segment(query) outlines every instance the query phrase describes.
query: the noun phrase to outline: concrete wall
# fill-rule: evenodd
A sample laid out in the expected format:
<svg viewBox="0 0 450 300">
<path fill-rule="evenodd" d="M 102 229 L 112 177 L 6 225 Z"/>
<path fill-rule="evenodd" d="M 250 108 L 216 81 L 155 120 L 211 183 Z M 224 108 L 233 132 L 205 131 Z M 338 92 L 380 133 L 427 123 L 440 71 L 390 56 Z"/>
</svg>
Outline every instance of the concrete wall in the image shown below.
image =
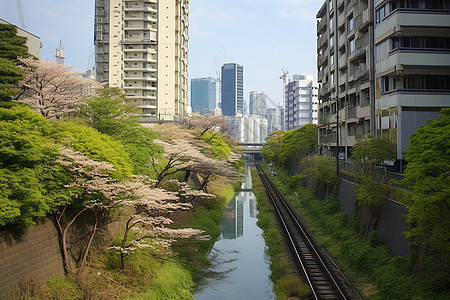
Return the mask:
<svg viewBox="0 0 450 300">
<path fill-rule="evenodd" d="M 2 233 L 0 237 L 0 299 L 11 299 L 11 293 L 21 285 L 32 280 L 43 283 L 53 277 L 64 274 L 62 259 L 58 239 L 58 233 L 53 223 L 47 219 L 40 224 L 28 230 L 20 237 L 16 237 L 10 234 Z"/>
<path fill-rule="evenodd" d="M 378 241 L 383 244 L 389 247 L 390 252 L 397 255 L 408 257 L 410 253 L 410 250 L 408 246 L 408 241 L 403 234 L 403 232 L 409 229 L 406 222 L 406 215 L 408 212 L 407 208 L 402 204 L 390 198 L 385 198 L 385 206 L 380 215 L 375 229 L 378 231 Z M 353 182 L 341 178 L 338 193 L 339 202 L 341 203 L 342 210 L 347 213 L 349 218 L 353 218 L 356 197 Z"/>
</svg>

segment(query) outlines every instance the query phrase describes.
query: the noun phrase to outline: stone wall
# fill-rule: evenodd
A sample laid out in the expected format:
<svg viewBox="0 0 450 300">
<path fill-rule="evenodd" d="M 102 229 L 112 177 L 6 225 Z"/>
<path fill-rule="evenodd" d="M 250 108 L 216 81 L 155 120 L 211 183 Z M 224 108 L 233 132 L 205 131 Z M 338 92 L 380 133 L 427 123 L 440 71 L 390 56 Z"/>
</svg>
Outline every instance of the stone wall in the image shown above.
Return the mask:
<svg viewBox="0 0 450 300">
<path fill-rule="evenodd" d="M 54 225 L 50 220 L 46 219 L 41 223 L 30 229 L 20 236 L 15 236 L 3 233 L 0 236 L 0 299 L 12 299 L 12 292 L 22 285 L 30 282 L 30 281 L 43 283 L 53 277 L 64 274 L 62 259 L 58 239 L 58 233 Z"/>
</svg>

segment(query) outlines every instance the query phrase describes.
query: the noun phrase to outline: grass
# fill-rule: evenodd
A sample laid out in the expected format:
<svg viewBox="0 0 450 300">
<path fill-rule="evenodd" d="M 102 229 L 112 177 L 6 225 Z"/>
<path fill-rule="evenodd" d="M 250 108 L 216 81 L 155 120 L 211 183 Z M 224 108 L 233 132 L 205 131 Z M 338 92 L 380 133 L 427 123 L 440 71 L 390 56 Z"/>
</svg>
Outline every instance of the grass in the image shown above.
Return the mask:
<svg viewBox="0 0 450 300">
<path fill-rule="evenodd" d="M 408 263 L 405 258 L 391 255 L 386 246 L 376 244 L 376 232 L 372 233 L 367 239 L 361 238 L 354 229 L 352 223 L 347 218 L 345 213 L 341 211 L 339 203 L 336 196 L 327 197 L 324 201 L 318 200 L 316 196 L 299 182 L 292 179 L 286 171 L 279 169 L 277 173 L 277 177 L 273 178 L 276 185 L 306 219 L 311 229 L 315 234 L 319 243 L 327 249 L 339 263 L 344 270 L 353 280 L 368 299 L 445 299 L 445 295 L 434 294 L 421 280 L 412 276 L 408 269 Z M 293 195 L 295 191 L 298 196 Z"/>
<path fill-rule="evenodd" d="M 299 277 L 294 274 L 287 251 L 281 235 L 277 229 L 273 207 L 267 200 L 264 187 L 257 173 L 255 168 L 252 168 L 252 179 L 253 191 L 258 201 L 257 206 L 259 212 L 257 216 L 258 218 L 257 225 L 264 231 L 263 235 L 266 242 L 267 250 L 271 260 L 270 266 L 271 272 L 271 279 L 274 283 L 273 290 L 277 298 L 281 300 L 288 299 L 305 299 L 311 292 L 309 286 L 302 281 Z"/>
</svg>

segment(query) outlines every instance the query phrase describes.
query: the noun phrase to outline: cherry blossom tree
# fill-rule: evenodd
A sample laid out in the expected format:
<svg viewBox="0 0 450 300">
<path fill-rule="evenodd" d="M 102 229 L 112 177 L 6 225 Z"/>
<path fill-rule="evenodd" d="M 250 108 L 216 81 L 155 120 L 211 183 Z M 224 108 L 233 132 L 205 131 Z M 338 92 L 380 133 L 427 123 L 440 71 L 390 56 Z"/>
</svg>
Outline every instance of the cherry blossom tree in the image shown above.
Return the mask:
<svg viewBox="0 0 450 300">
<path fill-rule="evenodd" d="M 110 247 L 120 253 L 122 270 L 125 266 L 125 256 L 131 252 L 139 248 L 148 248 L 157 251 L 159 254 L 170 253 L 169 247 L 175 240 L 195 237 L 197 240 L 208 239 L 208 236 L 201 236 L 204 231 L 190 228 L 173 229 L 165 227 L 173 222 L 169 215 L 178 210 L 186 210 L 192 208 L 191 203 L 180 201 L 179 194 L 184 200 L 189 195 L 197 194 L 203 197 L 214 197 L 216 196 L 204 193 L 192 193 L 186 184 L 173 181 L 181 189 L 177 192 L 171 192 L 158 188 L 152 188 L 143 182 L 142 178 L 133 183 L 133 196 L 123 201 L 123 205 L 133 208 L 134 212 L 127 220 L 125 227 L 124 235 L 120 245 Z M 132 228 L 135 234 L 133 239 L 128 242 L 129 234 Z"/>
<path fill-rule="evenodd" d="M 59 210 L 56 215 L 56 222 L 60 237 L 60 243 L 65 271 L 69 274 L 72 270 L 69 260 L 67 245 L 67 234 L 69 229 L 80 215 L 90 210 L 94 216 L 92 228 L 88 241 L 86 245 L 78 273 L 81 273 L 85 265 L 92 242 L 102 220 L 106 218 L 110 210 L 120 204 L 123 195 L 128 194 L 133 187 L 124 182 L 111 178 L 108 173 L 115 170 L 113 166 L 106 162 L 98 162 L 91 159 L 79 152 L 76 152 L 70 149 L 61 149 L 61 156 L 57 161 L 67 167 L 73 176 L 73 182 L 66 187 L 74 190 L 76 202 L 81 205 L 81 209 L 71 217 L 66 216 L 68 208 L 71 203 L 68 203 Z"/>
<path fill-rule="evenodd" d="M 24 88 L 23 93 L 18 97 L 18 101 L 24 102 L 47 118 L 58 118 L 76 110 L 78 105 L 87 97 L 92 96 L 101 86 L 101 84 L 91 79 L 82 78 L 80 74 L 71 70 L 71 67 L 53 62 L 37 60 L 30 58 L 19 58 L 19 61 L 24 65 L 20 66 L 26 77 L 20 81 Z"/>
</svg>

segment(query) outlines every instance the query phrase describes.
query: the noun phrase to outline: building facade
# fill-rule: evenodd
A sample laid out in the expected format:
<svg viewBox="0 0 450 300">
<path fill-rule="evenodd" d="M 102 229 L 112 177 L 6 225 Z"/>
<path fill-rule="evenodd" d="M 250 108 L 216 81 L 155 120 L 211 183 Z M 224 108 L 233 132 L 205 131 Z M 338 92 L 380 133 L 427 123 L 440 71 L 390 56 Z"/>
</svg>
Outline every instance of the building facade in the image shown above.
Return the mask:
<svg viewBox="0 0 450 300">
<path fill-rule="evenodd" d="M 255 115 L 249 115 L 247 116 L 227 117 L 228 123 L 233 130 L 231 136 L 236 139 L 241 143 L 254 144 L 260 144 L 264 143 L 267 136 L 268 126 L 268 121 L 264 117 Z"/>
<path fill-rule="evenodd" d="M 309 123 L 313 123 L 317 124 L 318 96 L 318 84 L 313 79 L 313 75 L 294 75 L 293 80 L 288 83 L 285 88 L 285 129 L 288 130 L 299 128 Z"/>
<path fill-rule="evenodd" d="M 221 71 L 221 98 L 222 114 L 226 116 L 236 116 L 243 115 L 244 111 L 243 84 L 243 66 L 235 63 L 227 63 L 222 66 Z"/>
<path fill-rule="evenodd" d="M 265 112 L 265 118 L 268 122 L 268 129 L 267 134 L 269 135 L 273 132 L 275 131 L 282 130 L 284 121 L 282 118 L 282 114 L 283 108 L 281 104 L 279 107 L 275 108 L 267 108 Z"/>
<path fill-rule="evenodd" d="M 390 1 L 375 0 L 375 69 L 376 73 L 375 84 L 375 98 L 376 132 L 377 137 L 387 138 L 396 154 L 397 162 L 402 162 L 403 154 L 409 143 L 409 136 L 417 131 L 418 126 L 425 124 L 425 119 L 437 119 L 440 109 L 450 106 L 450 2 L 442 0 Z"/>
<path fill-rule="evenodd" d="M 196 113 L 205 114 L 215 114 L 216 106 L 216 79 L 211 77 L 201 78 L 191 79 L 191 102 L 192 112 Z"/>
<path fill-rule="evenodd" d="M 95 0 L 95 30 L 94 34 L 95 48 L 95 76 L 98 81 L 107 82 L 110 87 L 117 87 L 124 90 L 127 103 L 134 105 L 140 109 L 140 114 L 142 122 L 153 122 L 159 120 L 171 120 L 175 116 L 184 115 L 187 109 L 188 77 L 187 71 L 188 61 L 188 10 L 189 0 L 162 1 L 154 0 Z"/>
<path fill-rule="evenodd" d="M 249 93 L 249 110 L 248 114 L 251 115 L 255 115 L 264 116 L 266 110 L 267 102 L 267 98 L 265 93 L 263 92 L 261 92 L 253 91 Z"/>
<path fill-rule="evenodd" d="M 405 151 L 409 143 L 409 136 L 417 131 L 418 126 L 425 124 L 425 119 L 436 119 L 441 108 L 450 106 L 450 3 L 446 0 L 331 0 L 324 3 L 317 14 L 317 52 L 318 80 L 321 86 L 319 93 L 319 142 L 322 152 L 335 155 L 337 150 L 344 157 L 349 157 L 358 136 L 372 135 L 378 138 L 388 138 L 396 155 L 396 170 L 400 171 Z"/>
<path fill-rule="evenodd" d="M 317 14 L 317 57 L 318 81 L 320 85 L 319 96 L 319 145 L 322 153 L 334 155 L 338 152 L 344 157 L 349 157 L 356 142 L 357 136 L 374 134 L 375 128 L 374 90 L 373 86 L 374 78 L 374 58 L 373 36 L 374 32 L 373 19 L 373 0 L 326 0 Z"/>
<path fill-rule="evenodd" d="M 39 59 L 41 59 L 41 53 L 40 49 L 41 47 L 40 38 L 37 36 L 17 26 L 16 25 L 17 31 L 17 36 L 25 37 L 27 38 L 26 45 L 28 48 L 28 52 Z M 15 25 L 8 22 L 7 21 L 0 18 L 0 24 L 11 25 Z"/>
</svg>

